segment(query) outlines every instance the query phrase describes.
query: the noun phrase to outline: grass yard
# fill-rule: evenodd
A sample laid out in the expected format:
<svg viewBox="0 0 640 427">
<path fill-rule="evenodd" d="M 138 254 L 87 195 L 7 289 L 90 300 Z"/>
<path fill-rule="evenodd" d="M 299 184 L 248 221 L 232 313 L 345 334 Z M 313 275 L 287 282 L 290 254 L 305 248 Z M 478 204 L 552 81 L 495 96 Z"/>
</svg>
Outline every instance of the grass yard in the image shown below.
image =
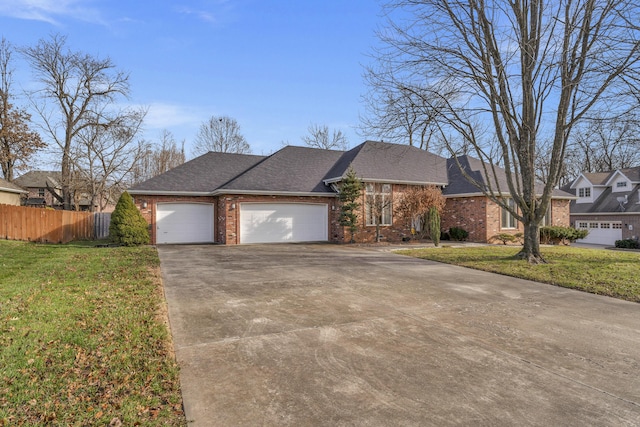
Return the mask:
<svg viewBox="0 0 640 427">
<path fill-rule="evenodd" d="M 167 327 L 159 273 L 159 260 L 154 248 L 95 248 L 88 244 L 46 245 L 21 242 L 0 241 L 0 426 L 39 425 L 81 426 L 88 425 L 155 425 L 186 426 L 179 387 L 177 364 L 174 359 Z"/>
<path fill-rule="evenodd" d="M 509 246 L 470 246 L 468 247 L 445 247 L 398 251 L 402 254 L 462 266 L 574 289 L 636 302 L 640 302 L 640 253 L 635 252 L 589 249 L 562 246 L 542 247 L 542 253 L 548 264 L 530 265 L 524 261 L 517 260 L 513 258 L 519 251 L 521 247 Z"/>
</svg>

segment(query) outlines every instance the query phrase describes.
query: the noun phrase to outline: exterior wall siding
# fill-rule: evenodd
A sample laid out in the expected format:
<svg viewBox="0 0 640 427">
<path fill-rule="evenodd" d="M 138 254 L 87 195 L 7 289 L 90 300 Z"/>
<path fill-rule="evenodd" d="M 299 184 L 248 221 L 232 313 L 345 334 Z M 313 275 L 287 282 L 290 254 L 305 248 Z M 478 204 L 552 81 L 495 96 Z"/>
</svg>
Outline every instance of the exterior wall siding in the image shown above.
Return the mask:
<svg viewBox="0 0 640 427">
<path fill-rule="evenodd" d="M 0 204 L 12 205 L 16 206 L 20 206 L 20 204 L 21 198 L 19 193 L 12 193 L 0 191 Z"/>
</svg>

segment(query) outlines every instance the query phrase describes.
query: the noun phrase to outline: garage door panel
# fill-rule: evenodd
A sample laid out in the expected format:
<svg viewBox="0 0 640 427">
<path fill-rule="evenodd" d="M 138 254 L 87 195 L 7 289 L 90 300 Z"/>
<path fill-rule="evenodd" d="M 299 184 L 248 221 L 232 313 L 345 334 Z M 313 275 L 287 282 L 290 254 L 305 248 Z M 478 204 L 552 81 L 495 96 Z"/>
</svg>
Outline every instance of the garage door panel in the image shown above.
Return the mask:
<svg viewBox="0 0 640 427">
<path fill-rule="evenodd" d="M 156 241 L 158 244 L 181 243 L 210 243 L 214 241 L 214 211 L 213 204 L 197 203 L 158 203 L 156 211 Z"/>
<path fill-rule="evenodd" d="M 616 240 L 622 240 L 622 234 L 621 223 L 596 221 L 586 221 L 589 225 L 588 231 L 589 232 L 586 238 L 577 240 L 578 243 L 596 244 L 605 245 L 614 245 Z"/>
<path fill-rule="evenodd" d="M 264 243 L 318 241 L 327 241 L 328 237 L 327 204 L 278 204 L 249 203 L 240 205 L 240 243 Z"/>
</svg>

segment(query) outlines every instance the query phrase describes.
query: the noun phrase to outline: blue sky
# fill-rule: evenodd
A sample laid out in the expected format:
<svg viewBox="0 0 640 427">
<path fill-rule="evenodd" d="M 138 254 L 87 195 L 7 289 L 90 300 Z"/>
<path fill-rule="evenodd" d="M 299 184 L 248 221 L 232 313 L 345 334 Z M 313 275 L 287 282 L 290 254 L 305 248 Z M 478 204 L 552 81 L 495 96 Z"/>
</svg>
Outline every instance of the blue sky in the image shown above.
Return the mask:
<svg viewBox="0 0 640 427">
<path fill-rule="evenodd" d="M 179 141 L 185 139 L 187 155 L 191 157 L 191 144 L 200 124 L 213 115 L 227 115 L 237 120 L 255 154 L 268 154 L 280 148 L 283 142 L 299 146 L 310 124 L 326 125 L 346 134 L 352 147 L 365 140 L 354 131 L 364 110 L 360 99 L 367 89 L 362 78 L 364 64 L 371 62 L 367 55 L 376 43 L 375 29 L 383 23 L 379 2 L 375 0 L 198 0 L 173 1 L 157 0 L 0 0 L 0 35 L 16 46 L 32 45 L 54 33 L 66 34 L 68 47 L 99 57 L 110 57 L 118 68 L 129 72 L 132 92 L 130 104 L 149 106 L 144 135 L 146 139 L 157 140 L 162 129 L 169 129 Z M 14 88 L 30 86 L 31 75 L 20 60 L 15 63 Z"/>
</svg>

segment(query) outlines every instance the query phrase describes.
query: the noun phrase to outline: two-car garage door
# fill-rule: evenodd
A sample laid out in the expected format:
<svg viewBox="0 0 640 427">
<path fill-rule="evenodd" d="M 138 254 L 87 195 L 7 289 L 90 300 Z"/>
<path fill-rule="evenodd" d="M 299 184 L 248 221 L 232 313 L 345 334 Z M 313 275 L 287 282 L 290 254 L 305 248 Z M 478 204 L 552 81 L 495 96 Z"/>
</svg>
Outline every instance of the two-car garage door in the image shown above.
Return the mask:
<svg viewBox="0 0 640 427">
<path fill-rule="evenodd" d="M 240 208 L 240 243 L 263 243 L 328 241 L 328 208 L 326 204 L 271 203 L 241 203 Z"/>
</svg>

